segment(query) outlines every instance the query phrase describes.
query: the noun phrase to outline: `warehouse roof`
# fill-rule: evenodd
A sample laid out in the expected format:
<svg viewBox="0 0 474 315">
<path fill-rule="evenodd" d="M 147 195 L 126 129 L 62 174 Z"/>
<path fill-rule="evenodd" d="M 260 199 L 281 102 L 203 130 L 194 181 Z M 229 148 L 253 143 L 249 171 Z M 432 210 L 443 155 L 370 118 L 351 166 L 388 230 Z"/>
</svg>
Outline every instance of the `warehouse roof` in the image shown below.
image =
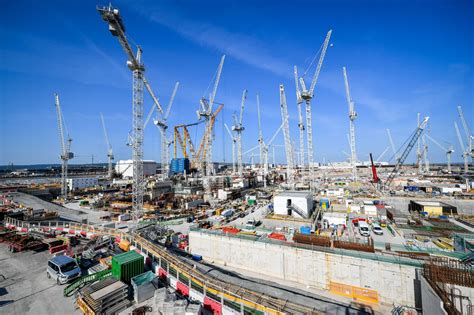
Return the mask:
<svg viewBox="0 0 474 315">
<path fill-rule="evenodd" d="M 311 192 L 307 191 L 285 191 L 280 193 L 275 197 L 291 197 L 308 198 L 312 198 L 312 196 Z"/>
</svg>

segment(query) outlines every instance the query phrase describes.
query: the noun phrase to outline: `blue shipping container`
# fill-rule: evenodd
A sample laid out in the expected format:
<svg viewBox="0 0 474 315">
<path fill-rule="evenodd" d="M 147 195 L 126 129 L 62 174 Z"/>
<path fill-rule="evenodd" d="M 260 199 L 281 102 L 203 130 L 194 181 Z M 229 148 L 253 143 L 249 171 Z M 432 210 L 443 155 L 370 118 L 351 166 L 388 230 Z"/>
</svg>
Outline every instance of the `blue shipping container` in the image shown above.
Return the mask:
<svg viewBox="0 0 474 315">
<path fill-rule="evenodd" d="M 171 162 L 171 171 L 173 174 L 182 173 L 184 172 L 189 173 L 190 163 L 189 164 L 189 159 L 185 158 L 179 158 L 175 159 L 172 159 Z"/>
<path fill-rule="evenodd" d="M 300 228 L 300 233 L 303 234 L 309 234 L 307 235 L 311 234 L 311 228 L 309 227 L 303 226 L 301 227 Z"/>
</svg>

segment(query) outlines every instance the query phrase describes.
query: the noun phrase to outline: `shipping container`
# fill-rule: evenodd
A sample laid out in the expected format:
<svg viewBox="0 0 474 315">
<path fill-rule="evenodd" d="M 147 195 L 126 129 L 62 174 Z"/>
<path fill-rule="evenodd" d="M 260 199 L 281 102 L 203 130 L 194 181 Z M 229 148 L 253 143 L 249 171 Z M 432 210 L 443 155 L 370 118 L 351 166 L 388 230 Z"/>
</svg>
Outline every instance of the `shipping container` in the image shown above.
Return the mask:
<svg viewBox="0 0 474 315">
<path fill-rule="evenodd" d="M 190 165 L 189 159 L 187 158 L 177 158 L 171 160 L 171 172 L 175 174 L 181 174 L 184 172 L 189 173 Z"/>
<path fill-rule="evenodd" d="M 307 234 L 305 235 L 311 234 L 311 227 L 303 226 L 301 227 L 300 228 L 300 233 L 303 234 Z"/>
<path fill-rule="evenodd" d="M 131 278 L 136 276 L 142 274 L 144 270 L 144 257 L 135 251 L 131 250 L 131 251 L 117 255 L 112 257 L 112 275 L 116 278 L 126 283 L 130 284 Z"/>
</svg>

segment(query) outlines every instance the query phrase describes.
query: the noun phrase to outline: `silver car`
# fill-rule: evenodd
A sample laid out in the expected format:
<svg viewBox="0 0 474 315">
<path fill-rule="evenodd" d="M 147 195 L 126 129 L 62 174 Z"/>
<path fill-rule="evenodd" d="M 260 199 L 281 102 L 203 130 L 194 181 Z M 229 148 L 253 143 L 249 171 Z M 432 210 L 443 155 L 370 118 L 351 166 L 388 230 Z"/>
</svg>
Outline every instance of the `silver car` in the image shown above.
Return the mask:
<svg viewBox="0 0 474 315">
<path fill-rule="evenodd" d="M 81 270 L 77 263 L 73 258 L 66 256 L 56 256 L 48 261 L 47 272 L 47 277 L 50 278 L 56 279 L 58 284 L 64 284 L 69 282 L 80 277 L 81 275 Z"/>
</svg>

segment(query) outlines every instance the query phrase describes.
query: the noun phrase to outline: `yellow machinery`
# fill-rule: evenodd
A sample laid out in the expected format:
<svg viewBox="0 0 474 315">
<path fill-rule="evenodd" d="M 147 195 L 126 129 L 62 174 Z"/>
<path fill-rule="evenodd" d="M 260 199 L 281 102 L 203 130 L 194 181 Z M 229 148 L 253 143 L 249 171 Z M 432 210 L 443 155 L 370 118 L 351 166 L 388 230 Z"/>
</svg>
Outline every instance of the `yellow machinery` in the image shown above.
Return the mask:
<svg viewBox="0 0 474 315">
<path fill-rule="evenodd" d="M 186 127 L 198 125 L 202 122 L 184 125 L 178 125 L 174 127 L 174 158 L 177 159 L 177 144 L 179 143 L 184 158 L 190 158 L 191 166 L 193 168 L 198 168 L 202 170 L 207 150 L 207 146 L 209 137 L 212 137 L 212 133 L 216 118 L 219 113 L 223 108 L 223 104 L 220 104 L 218 108 L 212 114 L 210 118 L 210 123 L 206 127 L 206 129 L 200 143 L 198 150 L 196 151 L 190 135 L 189 131 Z M 180 130 L 184 130 L 183 131 L 181 136 Z M 189 154 L 188 151 L 188 146 L 189 148 Z"/>
</svg>

